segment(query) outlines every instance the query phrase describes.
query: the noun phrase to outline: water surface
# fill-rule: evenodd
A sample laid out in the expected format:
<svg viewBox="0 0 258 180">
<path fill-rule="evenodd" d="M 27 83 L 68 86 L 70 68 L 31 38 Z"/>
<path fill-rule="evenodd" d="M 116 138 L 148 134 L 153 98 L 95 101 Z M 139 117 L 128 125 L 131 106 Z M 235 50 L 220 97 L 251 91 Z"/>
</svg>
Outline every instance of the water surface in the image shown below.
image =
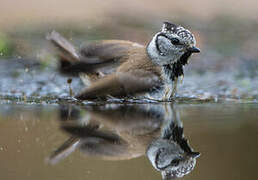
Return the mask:
<svg viewBox="0 0 258 180">
<path fill-rule="evenodd" d="M 171 121 L 184 129 L 183 133 L 188 142 L 191 149 L 201 153 L 200 157 L 196 159 L 196 164 L 193 170 L 182 179 L 197 179 L 201 180 L 214 179 L 240 179 L 258 179 L 258 174 L 254 171 L 257 169 L 258 151 L 258 104 L 245 104 L 230 104 L 168 105 L 155 104 L 141 105 L 119 105 L 89 106 L 81 107 L 72 105 L 68 106 L 54 105 L 50 106 L 14 105 L 0 105 L 0 179 L 71 179 L 129 179 L 162 179 L 160 172 L 155 169 L 146 155 L 146 151 L 152 142 L 162 136 L 162 130 L 167 127 L 167 122 Z M 79 140 L 81 144 L 70 143 Z"/>
</svg>

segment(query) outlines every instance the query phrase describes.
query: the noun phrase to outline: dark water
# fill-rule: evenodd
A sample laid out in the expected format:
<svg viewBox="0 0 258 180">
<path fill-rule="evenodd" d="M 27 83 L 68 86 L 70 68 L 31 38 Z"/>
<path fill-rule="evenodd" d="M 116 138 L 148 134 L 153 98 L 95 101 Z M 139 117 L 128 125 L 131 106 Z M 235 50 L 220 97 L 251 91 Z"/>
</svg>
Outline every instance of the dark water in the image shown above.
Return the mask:
<svg viewBox="0 0 258 180">
<path fill-rule="evenodd" d="M 113 105 L 80 107 L 76 106 L 48 106 L 0 105 L 0 179 L 64 179 L 94 179 L 98 180 L 119 179 L 162 179 L 161 173 L 157 169 L 164 171 L 169 176 L 179 176 L 178 167 L 184 167 L 185 171 L 180 173 L 187 174 L 182 179 L 194 179 L 198 180 L 217 179 L 237 180 L 248 179 L 257 179 L 258 143 L 258 104 L 231 104 L 167 105 L 163 104 L 133 105 Z M 202 154 L 197 158 L 198 152 Z M 191 155 L 192 161 L 188 161 Z M 196 157 L 196 166 L 194 162 Z"/>
</svg>

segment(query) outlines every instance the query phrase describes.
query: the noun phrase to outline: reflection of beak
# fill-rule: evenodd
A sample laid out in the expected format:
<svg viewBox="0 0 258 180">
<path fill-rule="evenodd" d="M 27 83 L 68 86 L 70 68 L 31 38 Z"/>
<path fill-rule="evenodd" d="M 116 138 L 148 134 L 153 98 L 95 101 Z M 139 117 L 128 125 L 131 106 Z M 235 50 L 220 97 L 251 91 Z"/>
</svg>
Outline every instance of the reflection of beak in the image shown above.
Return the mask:
<svg viewBox="0 0 258 180">
<path fill-rule="evenodd" d="M 201 155 L 200 154 L 199 152 L 191 152 L 191 154 L 189 156 L 193 158 L 197 158 Z"/>
<path fill-rule="evenodd" d="M 200 53 L 200 49 L 194 46 L 187 49 L 187 50 L 192 53 Z"/>
</svg>

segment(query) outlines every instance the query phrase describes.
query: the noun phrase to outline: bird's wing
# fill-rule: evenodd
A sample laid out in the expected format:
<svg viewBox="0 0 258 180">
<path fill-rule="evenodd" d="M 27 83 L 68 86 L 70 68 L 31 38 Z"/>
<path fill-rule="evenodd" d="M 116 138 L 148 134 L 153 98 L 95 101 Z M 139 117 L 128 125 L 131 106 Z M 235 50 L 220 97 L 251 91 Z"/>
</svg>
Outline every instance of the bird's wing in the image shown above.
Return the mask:
<svg viewBox="0 0 258 180">
<path fill-rule="evenodd" d="M 57 55 L 59 59 L 61 67 L 60 68 L 61 72 L 71 74 L 77 74 L 81 72 L 89 73 L 93 72 L 98 69 L 102 68 L 103 71 L 109 71 L 110 68 L 114 69 L 126 60 L 128 56 L 128 52 L 133 49 L 145 48 L 141 45 L 130 41 L 116 40 L 105 40 L 86 44 L 80 47 L 78 52 L 75 47 L 65 38 L 57 32 L 53 31 L 47 35 L 47 39 L 57 48 Z"/>
<path fill-rule="evenodd" d="M 149 71 L 139 70 L 131 70 L 133 71 L 125 72 L 117 72 L 107 76 L 99 80 L 94 83 L 88 88 L 87 88 L 80 93 L 80 94 L 75 97 L 78 99 L 85 100 L 87 99 L 104 98 L 109 95 L 111 96 L 118 97 L 123 97 L 129 95 L 133 95 L 150 91 L 153 88 L 158 85 L 159 85 L 160 81 L 159 77 L 155 74 Z"/>
<path fill-rule="evenodd" d="M 80 72 L 85 72 L 85 73 L 94 71 L 98 70 L 98 71 L 103 73 L 104 74 L 109 74 L 117 70 L 116 69 L 116 68 L 126 61 L 128 60 L 130 52 L 140 50 L 144 50 L 144 46 L 141 45 L 130 41 L 118 40 L 102 40 L 104 41 L 100 41 L 92 43 L 87 44 L 82 46 L 79 51 L 81 61 L 73 65 L 78 67 L 75 68 L 78 72 L 79 67 L 77 66 L 82 67 Z"/>
<path fill-rule="evenodd" d="M 81 47 L 79 52 L 82 60 L 86 62 L 94 64 L 97 63 L 117 62 L 122 61 L 127 57 L 130 50 L 133 49 L 144 48 L 144 46 L 140 45 L 140 44 L 129 41 L 119 40 L 102 40 L 104 41 L 93 42 L 95 43 L 86 44 Z"/>
</svg>

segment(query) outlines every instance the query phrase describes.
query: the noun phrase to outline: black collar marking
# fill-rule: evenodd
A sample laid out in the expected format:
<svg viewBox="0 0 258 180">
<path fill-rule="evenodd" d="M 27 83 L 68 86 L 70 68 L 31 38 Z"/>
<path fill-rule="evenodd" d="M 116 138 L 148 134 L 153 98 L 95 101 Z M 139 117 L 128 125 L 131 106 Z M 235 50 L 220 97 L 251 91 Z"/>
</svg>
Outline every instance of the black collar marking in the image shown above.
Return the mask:
<svg viewBox="0 0 258 180">
<path fill-rule="evenodd" d="M 192 53 L 190 52 L 185 52 L 180 58 L 177 62 L 171 65 L 171 64 L 164 65 L 165 74 L 170 74 L 170 77 L 169 78 L 173 81 L 178 77 L 184 74 L 183 70 L 183 66 L 187 64 L 188 60 Z"/>
</svg>

